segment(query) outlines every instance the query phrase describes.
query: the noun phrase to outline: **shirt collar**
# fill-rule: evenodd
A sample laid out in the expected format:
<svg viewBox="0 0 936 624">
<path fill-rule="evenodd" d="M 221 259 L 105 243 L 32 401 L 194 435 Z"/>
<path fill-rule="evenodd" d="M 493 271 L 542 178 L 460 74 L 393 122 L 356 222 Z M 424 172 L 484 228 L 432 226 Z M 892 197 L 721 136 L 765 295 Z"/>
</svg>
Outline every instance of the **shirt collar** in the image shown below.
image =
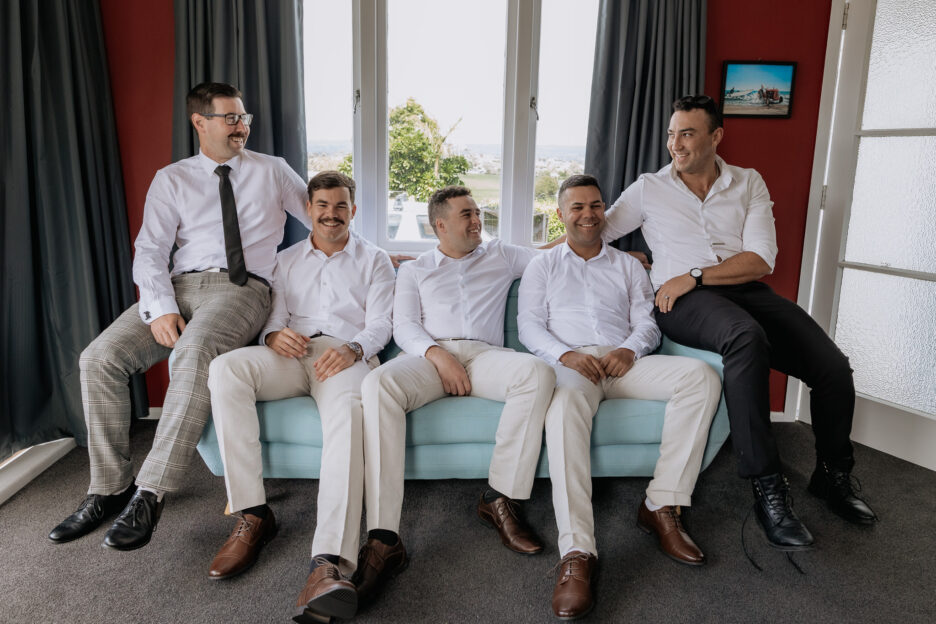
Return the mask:
<svg viewBox="0 0 936 624">
<path fill-rule="evenodd" d="M 349 238 L 344 248 L 331 256 L 332 257 L 343 252 L 347 252 L 350 255 L 354 255 L 359 244 L 359 242 L 353 230 L 349 230 Z M 304 255 L 315 254 L 319 251 L 324 256 L 325 253 L 313 246 L 312 241 L 313 235 L 311 232 L 310 235 L 304 238 L 303 249 Z"/>
<path fill-rule="evenodd" d="M 587 261 L 573 251 L 567 240 L 560 247 L 560 253 L 564 260 L 566 256 L 570 256 L 583 262 L 587 262 L 599 260 L 599 259 L 608 257 L 607 244 L 602 242 L 600 253 Z"/>
<path fill-rule="evenodd" d="M 207 156 L 199 148 L 199 152 L 196 157 L 200 166 L 213 175 L 217 167 L 221 165 Z M 243 154 L 239 154 L 222 164 L 229 166 L 233 172 L 237 172 L 242 165 L 243 159 Z"/>
<path fill-rule="evenodd" d="M 470 253 L 460 258 L 456 259 L 449 256 L 440 251 L 439 247 L 437 245 L 433 250 L 433 257 L 436 267 L 440 266 L 445 262 L 452 262 L 464 260 L 475 256 L 479 256 L 486 253 L 487 242 L 482 242 L 479 246 Z"/>
<path fill-rule="evenodd" d="M 712 187 L 715 191 L 719 191 L 725 189 L 732 183 L 733 179 L 732 173 L 724 160 L 716 154 L 715 159 L 719 172 L 719 175 L 713 183 Z M 685 183 L 679 178 L 676 170 L 671 163 L 666 167 L 669 177 L 674 184 L 682 184 L 685 188 Z"/>
</svg>

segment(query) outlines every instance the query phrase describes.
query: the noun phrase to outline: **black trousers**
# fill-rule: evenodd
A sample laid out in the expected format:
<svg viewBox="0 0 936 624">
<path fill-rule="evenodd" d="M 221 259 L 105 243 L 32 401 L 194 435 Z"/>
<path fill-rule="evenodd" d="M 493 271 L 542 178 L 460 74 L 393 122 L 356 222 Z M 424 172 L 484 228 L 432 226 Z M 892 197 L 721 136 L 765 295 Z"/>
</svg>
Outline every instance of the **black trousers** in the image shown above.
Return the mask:
<svg viewBox="0 0 936 624">
<path fill-rule="evenodd" d="M 851 430 L 855 399 L 852 371 L 847 358 L 829 337 L 804 310 L 791 301 L 780 296 L 762 281 L 738 285 L 699 287 L 678 299 L 670 313 L 663 314 L 656 307 L 655 317 L 661 330 L 671 339 L 684 345 L 721 353 L 724 367 L 724 390 L 734 448 L 738 458 L 738 471 L 743 478 L 780 472 L 780 461 L 770 424 L 769 391 L 769 372 L 771 368 L 801 380 L 809 386 L 811 413 L 818 457 L 849 471 L 852 465 Z"/>
</svg>

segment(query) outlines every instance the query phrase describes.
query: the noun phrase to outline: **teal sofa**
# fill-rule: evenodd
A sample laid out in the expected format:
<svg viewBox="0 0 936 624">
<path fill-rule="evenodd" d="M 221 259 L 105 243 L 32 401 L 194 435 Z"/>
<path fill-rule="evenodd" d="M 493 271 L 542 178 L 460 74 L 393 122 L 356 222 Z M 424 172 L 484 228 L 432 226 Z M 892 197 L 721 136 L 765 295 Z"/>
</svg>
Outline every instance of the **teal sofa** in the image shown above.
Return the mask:
<svg viewBox="0 0 936 624">
<path fill-rule="evenodd" d="M 406 479 L 486 479 L 503 403 L 475 397 L 445 397 L 407 414 L 405 474 Z M 610 399 L 602 402 L 595 417 L 592 436 L 592 475 L 596 477 L 624 476 L 651 477 L 659 454 L 665 402 L 629 399 Z M 257 403 L 263 459 L 264 478 L 318 478 L 321 460 L 322 432 L 316 403 L 310 396 Z M 727 411 L 722 397 L 710 430 L 702 467 L 709 465 L 729 434 Z M 213 421 L 208 421 L 197 448 L 212 474 L 223 475 L 223 468 Z M 518 338 L 517 318 L 518 279 L 509 291 L 505 317 L 505 346 L 527 353 Z M 695 357 L 707 362 L 722 376 L 721 358 L 717 354 L 686 347 L 664 338 L 657 354 Z M 537 471 L 537 477 L 548 477 L 547 453 L 543 447 Z M 383 362 L 401 352 L 392 341 L 380 355 Z"/>
</svg>

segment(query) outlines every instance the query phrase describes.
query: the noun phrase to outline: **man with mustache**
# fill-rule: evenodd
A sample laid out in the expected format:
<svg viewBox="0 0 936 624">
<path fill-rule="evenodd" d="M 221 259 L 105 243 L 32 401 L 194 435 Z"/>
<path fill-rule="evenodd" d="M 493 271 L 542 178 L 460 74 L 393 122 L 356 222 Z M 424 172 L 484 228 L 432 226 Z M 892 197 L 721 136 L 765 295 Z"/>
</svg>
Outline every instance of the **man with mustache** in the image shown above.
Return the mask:
<svg viewBox="0 0 936 624">
<path fill-rule="evenodd" d="M 364 410 L 365 480 L 368 538 L 360 554 L 354 580 L 361 601 L 373 601 L 388 580 L 407 566 L 407 555 L 398 531 L 403 500 L 406 412 L 448 395 L 481 397 L 505 402 L 496 435 L 497 440 L 489 469 L 489 488 L 482 493 L 476 510 L 481 521 L 496 529 L 505 547 L 527 556 L 542 552 L 542 543 L 524 521 L 518 501 L 530 497 L 542 441 L 543 422 L 556 380 L 552 368 L 534 356 L 502 347 L 506 298 L 512 282 L 519 277 L 537 251 L 496 241 L 482 242 L 480 210 L 466 187 L 451 185 L 433 193 L 428 204 L 429 221 L 439 240 L 438 246 L 399 268 L 394 301 L 394 338 L 404 353 L 369 374 L 362 387 Z"/>
<path fill-rule="evenodd" d="M 316 401 L 322 423 L 323 445 L 310 573 L 297 603 L 296 622 L 316 622 L 315 615 L 348 618 L 355 614 L 357 600 L 355 588 L 345 578 L 356 566 L 363 492 L 363 463 L 361 382 L 379 363 L 376 356 L 391 338 L 394 273 L 388 254 L 348 230 L 356 211 L 353 180 L 333 170 L 317 174 L 309 181 L 307 210 L 314 227 L 309 237 L 278 254 L 273 280 L 273 310 L 260 336 L 261 345 L 238 349 L 216 358 L 211 364 L 209 378 L 213 419 L 217 430 L 230 509 L 241 518 L 211 564 L 208 577 L 218 579 L 232 577 L 252 566 L 262 546 L 274 536 L 277 529 L 273 511 L 267 506 L 263 484 L 256 402 L 311 395 Z"/>
<path fill-rule="evenodd" d="M 816 442 L 817 459 L 808 490 L 826 502 L 830 510 L 852 523 L 868 525 L 878 521 L 875 514 L 850 485 L 854 462 L 850 434 L 856 393 L 848 359 L 804 309 L 777 294 L 759 279 L 772 272 L 777 250 L 771 199 L 763 180 L 756 171 L 729 165 L 715 153 L 725 131 L 716 104 L 709 96 L 686 96 L 674 102 L 666 143 L 673 162 L 654 174 L 644 174 L 624 191 L 608 212 L 604 241 L 611 241 L 640 227 L 654 257 L 651 279 L 656 290 L 654 316 L 664 334 L 682 344 L 720 353 L 723 357 L 725 397 L 740 477 L 751 479 L 757 518 L 771 546 L 786 551 L 809 549 L 814 538 L 794 512 L 770 422 L 768 374 L 771 368 L 798 378 L 810 386 L 810 409 Z"/>
<path fill-rule="evenodd" d="M 593 609 L 592 580 L 597 566 L 590 465 L 592 421 L 602 399 L 627 398 L 667 401 L 659 456 L 652 479 L 637 513 L 638 526 L 657 537 L 665 555 L 687 565 L 704 565 L 706 558 L 681 524 L 681 507 L 689 506 L 706 444 L 709 427 L 720 398 L 721 385 L 717 373 L 703 361 L 684 357 L 652 355 L 660 341 L 660 332 L 652 317 L 653 295 L 647 274 L 638 260 L 603 243 L 600 235 L 605 225 L 605 207 L 597 180 L 591 175 L 574 175 L 563 182 L 558 193 L 558 214 L 567 232 L 566 242 L 530 261 L 521 282 L 518 320 L 520 339 L 526 347 L 555 367 L 558 385 L 546 415 L 545 430 L 561 559 L 552 601 L 553 613 L 560 619 L 578 619 Z"/>
<path fill-rule="evenodd" d="M 187 95 L 187 111 L 200 143 L 199 154 L 172 164 L 158 171 L 148 191 L 141 230 L 136 238 L 133 272 L 141 300 L 130 307 L 85 349 L 80 358 L 82 398 L 88 433 L 91 480 L 88 494 L 77 510 L 52 530 L 48 538 L 60 544 L 88 534 L 110 516 L 121 512 L 104 537 L 104 545 L 119 550 L 131 550 L 148 544 L 165 503 L 164 494 L 177 489 L 211 411 L 207 383 L 209 362 L 217 355 L 245 345 L 262 328 L 270 309 L 270 288 L 277 247 L 281 240 L 287 211 L 312 227 L 302 210 L 306 184 L 283 160 L 244 149 L 253 116 L 245 111 L 240 91 L 231 85 L 209 82 L 196 85 Z M 152 448 L 134 481 L 129 448 L 130 409 L 128 383 L 131 374 L 143 372 L 175 351 L 171 378 Z"/>
</svg>

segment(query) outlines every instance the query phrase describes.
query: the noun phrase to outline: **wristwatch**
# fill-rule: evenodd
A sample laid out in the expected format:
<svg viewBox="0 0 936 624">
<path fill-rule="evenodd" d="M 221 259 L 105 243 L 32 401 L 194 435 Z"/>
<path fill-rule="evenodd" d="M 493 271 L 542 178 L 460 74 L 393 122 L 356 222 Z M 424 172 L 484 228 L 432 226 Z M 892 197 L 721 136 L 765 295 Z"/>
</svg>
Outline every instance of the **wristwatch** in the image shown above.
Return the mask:
<svg viewBox="0 0 936 624">
<path fill-rule="evenodd" d="M 703 286 L 702 278 L 703 274 L 702 269 L 698 268 L 693 268 L 689 271 L 689 275 L 695 279 L 696 283 L 696 287 Z"/>
<path fill-rule="evenodd" d="M 351 341 L 344 344 L 355 354 L 355 361 L 361 360 L 363 357 L 363 348 L 359 343 Z"/>
</svg>

